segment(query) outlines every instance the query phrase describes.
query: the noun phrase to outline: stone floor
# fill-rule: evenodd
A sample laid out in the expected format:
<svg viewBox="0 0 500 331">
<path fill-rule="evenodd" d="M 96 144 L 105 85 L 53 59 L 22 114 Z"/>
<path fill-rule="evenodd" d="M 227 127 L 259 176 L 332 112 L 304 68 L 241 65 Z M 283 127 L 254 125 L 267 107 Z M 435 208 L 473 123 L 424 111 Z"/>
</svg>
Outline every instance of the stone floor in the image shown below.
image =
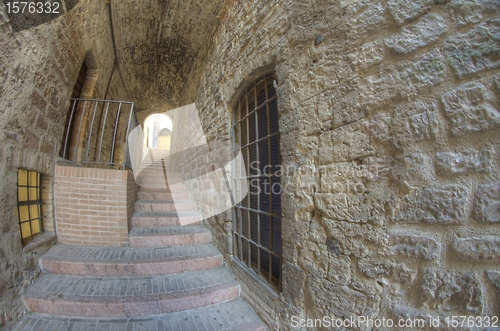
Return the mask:
<svg viewBox="0 0 500 331">
<path fill-rule="evenodd" d="M 222 255 L 211 242 L 210 232 L 198 222 L 189 226 L 179 226 L 179 218 L 170 193 L 164 188 L 147 186 L 140 190 L 129 238 L 131 247 L 101 247 L 75 246 L 59 244 L 55 246 L 40 259 L 42 274 L 25 295 L 24 299 L 31 312 L 16 326 L 15 331 L 112 330 L 134 331 L 139 330 L 221 330 L 262 331 L 266 328 L 260 319 L 240 296 L 240 285 L 234 277 L 223 265 Z M 196 218 L 195 206 L 186 192 L 180 213 Z M 162 179 L 163 169 L 156 168 L 144 173 L 148 184 Z M 177 181 L 175 185 L 183 185 Z"/>
</svg>

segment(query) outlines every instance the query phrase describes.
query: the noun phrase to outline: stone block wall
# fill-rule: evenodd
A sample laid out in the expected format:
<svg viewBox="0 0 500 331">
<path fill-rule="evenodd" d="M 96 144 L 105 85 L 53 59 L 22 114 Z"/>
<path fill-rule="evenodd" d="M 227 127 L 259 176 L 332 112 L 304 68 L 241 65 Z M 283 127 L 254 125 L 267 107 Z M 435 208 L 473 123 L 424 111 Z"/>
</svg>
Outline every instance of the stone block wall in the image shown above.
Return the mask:
<svg viewBox="0 0 500 331">
<path fill-rule="evenodd" d="M 128 234 L 135 203 L 137 196 L 138 187 L 131 172 L 125 170 L 104 169 L 64 166 L 56 165 L 54 185 L 55 215 L 57 236 L 60 243 L 68 244 L 98 246 L 129 246 Z"/>
<path fill-rule="evenodd" d="M 33 28 L 21 31 L 12 31 L 4 3 L 0 4 L 0 111 L 0 194 L 0 263 L 0 328 L 9 329 L 26 311 L 21 295 L 39 274 L 37 259 L 50 248 L 54 241 L 43 242 L 25 251 L 21 241 L 18 227 L 16 187 L 17 183 L 17 168 L 23 168 L 40 172 L 47 178 L 54 178 L 55 161 L 60 150 L 66 118 L 70 103 L 69 99 L 83 60 L 89 61 L 88 66 L 99 70 L 95 96 L 128 100 L 121 78 L 113 68 L 115 61 L 106 4 L 102 2 L 80 0 L 72 10 L 56 19 Z M 50 196 L 44 194 L 43 213 L 52 213 Z M 49 193 L 53 188 L 53 181 L 45 182 L 42 192 Z M 45 224 L 47 232 L 54 229 L 49 217 Z M 91 60 L 88 55 L 90 51 L 93 55 Z"/>
<path fill-rule="evenodd" d="M 249 273 L 240 272 L 231 255 L 231 216 L 228 212 L 206 220 L 215 241 L 243 283 L 243 293 L 273 330 L 310 329 L 292 326 L 292 317 L 308 318 L 364 316 L 372 318 L 441 318 L 453 315 L 500 315 L 498 252 L 500 237 L 498 202 L 500 189 L 500 2 L 487 0 L 409 1 L 281 1 L 235 1 L 226 10 L 207 63 L 197 62 L 191 79 L 192 95 L 186 95 L 186 104 L 196 100 L 208 142 L 230 140 L 232 108 L 243 88 L 255 77 L 274 67 L 277 75 L 280 121 L 282 166 L 288 170 L 282 175 L 283 239 L 283 285 L 278 297 L 258 290 L 258 280 Z"/>
<path fill-rule="evenodd" d="M 215 242 L 243 283 L 244 294 L 272 329 L 293 330 L 292 317 L 310 318 L 362 316 L 381 318 L 445 317 L 451 315 L 500 315 L 498 262 L 499 230 L 500 134 L 500 71 L 499 2 L 495 0 L 354 0 L 344 1 L 314 0 L 230 0 L 216 18 L 219 29 L 188 74 L 177 75 L 183 86 L 173 86 L 167 76 L 168 97 L 180 105 L 196 102 L 209 146 L 227 146 L 231 138 L 231 110 L 242 89 L 255 77 L 275 69 L 280 120 L 282 166 L 287 170 L 283 175 L 283 279 L 281 293 L 265 292 L 252 274 L 240 270 L 232 258 L 231 241 L 232 216 L 229 211 L 206 220 Z M 4 6 L 0 3 L 0 138 L 0 216 L 0 267 L 0 326 L 7 328 L 25 312 L 20 296 L 38 274 L 37 259 L 51 246 L 49 242 L 25 253 L 18 237 L 15 190 L 18 167 L 36 170 L 50 177 L 55 175 L 55 157 L 60 149 L 71 90 L 87 52 L 92 50 L 99 73 L 95 96 L 125 100 L 129 99 L 119 70 L 114 70 L 113 44 L 105 1 L 80 0 L 73 10 L 55 20 L 29 30 L 12 32 Z M 207 163 L 202 159 L 186 173 L 197 173 Z M 223 155 L 230 155 L 230 149 L 212 147 Z"/>
</svg>

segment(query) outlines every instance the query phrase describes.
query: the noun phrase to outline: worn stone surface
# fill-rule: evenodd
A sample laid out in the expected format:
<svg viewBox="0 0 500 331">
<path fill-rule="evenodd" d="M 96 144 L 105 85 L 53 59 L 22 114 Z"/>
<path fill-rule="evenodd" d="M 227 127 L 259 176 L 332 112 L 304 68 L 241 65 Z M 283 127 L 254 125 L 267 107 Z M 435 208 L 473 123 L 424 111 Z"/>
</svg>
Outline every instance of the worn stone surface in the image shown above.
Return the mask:
<svg viewBox="0 0 500 331">
<path fill-rule="evenodd" d="M 483 313 L 483 302 L 482 304 L 483 294 L 478 277 L 473 272 L 461 273 L 450 271 L 441 271 L 433 269 L 426 269 L 423 276 L 423 280 L 421 288 L 422 307 L 429 309 L 441 309 L 445 311 L 457 311 L 478 314 Z"/>
<path fill-rule="evenodd" d="M 366 130 L 362 122 L 357 122 L 339 128 L 327 133 L 321 134 L 319 142 L 319 153 L 320 161 L 324 164 L 351 161 L 355 159 L 367 157 L 374 154 L 374 150 L 370 143 Z"/>
<path fill-rule="evenodd" d="M 359 82 L 359 91 L 357 100 L 360 105 L 369 109 L 377 109 L 388 106 L 401 98 L 405 99 L 416 95 L 430 89 L 434 86 L 438 85 L 443 81 L 446 74 L 446 61 L 444 57 L 438 49 L 434 49 L 422 55 L 416 57 L 411 61 L 404 61 L 389 64 L 379 67 L 381 68 L 377 73 L 364 76 Z"/>
<path fill-rule="evenodd" d="M 448 38 L 444 45 L 445 53 L 448 61 L 459 77 L 490 69 L 496 68 L 500 67 L 500 20 L 494 20 L 481 24 L 472 30 L 463 34 L 458 34 Z"/>
<path fill-rule="evenodd" d="M 500 289 L 500 272 L 491 270 L 488 270 L 486 273 L 489 279 L 497 289 Z"/>
<path fill-rule="evenodd" d="M 288 298 L 297 306 L 301 306 L 303 299 L 303 289 L 306 276 L 305 272 L 301 268 L 289 263 L 283 264 L 283 281 L 285 285 L 284 288 L 284 296 Z"/>
<path fill-rule="evenodd" d="M 422 153 L 407 153 L 395 158 L 394 163 L 390 170 L 390 178 L 394 181 L 401 192 L 408 194 L 412 190 L 425 187 L 432 184 L 435 178 L 433 165 L 429 157 Z"/>
<path fill-rule="evenodd" d="M 385 252 L 386 255 L 393 256 L 404 256 L 428 260 L 434 260 L 440 258 L 441 248 L 441 244 L 432 237 L 415 235 L 390 235 Z"/>
<path fill-rule="evenodd" d="M 398 106 L 393 110 L 391 127 L 392 139 L 393 144 L 398 148 L 402 145 L 425 140 L 430 140 L 435 139 L 439 131 L 439 119 L 436 103 L 426 103 L 421 101 L 411 104 Z"/>
<path fill-rule="evenodd" d="M 476 221 L 483 222 L 495 223 L 500 222 L 500 182 L 490 184 L 486 184 L 479 187 L 475 198 L 474 213 L 474 217 Z"/>
<path fill-rule="evenodd" d="M 350 313 L 372 317 L 378 315 L 378 305 L 381 299 L 380 294 L 369 291 L 359 291 L 347 286 L 337 285 L 326 280 L 311 278 L 307 280 L 307 286 L 305 290 L 307 299 L 309 298 L 309 304 L 306 308 L 306 312 L 310 317 L 318 314 L 321 316 L 331 316 L 340 318 Z"/>
<path fill-rule="evenodd" d="M 371 42 L 363 45 L 361 47 L 355 54 L 351 55 L 352 60 L 356 66 L 363 70 L 374 65 L 381 63 L 384 57 L 384 50 L 383 45 L 379 42 Z"/>
<path fill-rule="evenodd" d="M 383 217 L 379 211 L 375 212 L 372 210 L 375 205 L 377 210 L 383 209 L 383 202 L 376 198 L 362 193 L 363 187 L 354 187 L 353 190 L 359 189 L 361 192 L 356 195 L 352 195 L 345 193 L 338 193 L 334 194 L 326 193 L 316 193 L 314 196 L 315 207 L 326 218 L 341 221 L 346 221 L 358 223 L 377 222 Z"/>
<path fill-rule="evenodd" d="M 402 284 L 407 283 L 412 284 L 416 276 L 417 272 L 415 269 L 410 269 L 407 265 L 403 264 L 394 263 L 390 261 L 385 261 L 365 259 L 361 259 L 358 263 L 360 270 L 364 275 L 370 278 L 388 278 Z"/>
<path fill-rule="evenodd" d="M 453 245 L 453 249 L 456 255 L 461 259 L 465 261 L 471 261 L 498 262 L 500 259 L 500 239 L 498 238 L 489 236 L 488 237 L 459 238 L 454 241 Z"/>
<path fill-rule="evenodd" d="M 421 47 L 426 46 L 436 40 L 447 31 L 447 26 L 445 20 L 440 16 L 436 14 L 427 14 L 416 23 L 414 24 L 405 26 L 399 34 L 390 37 L 384 40 L 386 46 L 396 53 L 407 54 L 412 52 Z"/>
<path fill-rule="evenodd" d="M 319 167 L 320 183 L 320 193 L 330 193 L 334 194 L 338 193 L 361 194 L 366 190 L 363 180 L 368 176 L 368 169 L 365 167 L 359 166 L 354 162 L 343 162 Z"/>
<path fill-rule="evenodd" d="M 388 2 L 388 7 L 391 14 L 398 25 L 402 25 L 415 19 L 421 16 L 429 10 L 435 1 L 433 0 L 419 0 L 415 1 L 407 0 L 393 0 Z"/>
<path fill-rule="evenodd" d="M 356 34 L 361 35 L 372 34 L 378 29 L 383 28 L 387 26 L 387 22 L 384 16 L 384 6 L 380 3 L 375 2 L 371 4 L 366 1 L 360 1 L 359 4 L 361 8 L 354 10 L 359 10 L 352 23 L 350 24 Z"/>
<path fill-rule="evenodd" d="M 469 149 L 460 153 L 442 152 L 436 153 L 435 158 L 435 163 L 438 174 L 445 175 L 452 175 L 477 172 L 488 172 L 491 170 L 493 157 L 492 152 L 488 150 L 476 151 L 478 150 Z"/>
<path fill-rule="evenodd" d="M 448 5 L 450 9 L 450 13 L 453 20 L 461 24 L 477 23 L 482 21 L 489 16 L 500 9 L 500 3 L 495 0 L 451 0 Z"/>
<path fill-rule="evenodd" d="M 443 95 L 442 99 L 447 117 L 449 121 L 451 133 L 456 136 L 463 135 L 470 132 L 475 132 L 496 127 L 500 124 L 500 112 L 495 104 L 495 98 L 493 92 L 480 82 L 472 82 L 464 84 L 453 90 Z"/>
<path fill-rule="evenodd" d="M 438 187 L 430 187 L 414 193 L 404 198 L 395 206 L 396 208 L 394 220 L 402 222 L 417 223 L 442 224 L 458 224 L 464 222 L 468 215 L 470 202 L 469 192 L 466 187 L 459 185 L 445 185 Z"/>
<path fill-rule="evenodd" d="M 385 240 L 385 234 L 381 231 L 380 227 L 369 224 L 358 224 L 350 222 L 326 220 L 324 225 L 326 228 L 325 233 L 327 237 L 327 243 L 331 244 L 330 246 L 336 255 L 340 254 L 352 257 L 367 257 L 371 251 L 375 251 L 379 249 L 382 241 Z"/>
</svg>

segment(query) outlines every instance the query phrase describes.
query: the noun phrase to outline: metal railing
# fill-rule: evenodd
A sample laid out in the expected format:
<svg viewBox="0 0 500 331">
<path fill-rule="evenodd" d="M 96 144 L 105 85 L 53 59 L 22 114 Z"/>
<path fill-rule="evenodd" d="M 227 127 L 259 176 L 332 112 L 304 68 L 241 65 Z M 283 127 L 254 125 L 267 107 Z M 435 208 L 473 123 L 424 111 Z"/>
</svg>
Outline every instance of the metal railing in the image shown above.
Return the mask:
<svg viewBox="0 0 500 331">
<path fill-rule="evenodd" d="M 130 130 L 137 125 L 137 121 L 133 102 L 108 100 L 72 98 L 70 106 L 70 112 L 67 120 L 63 147 L 60 155 L 63 159 L 87 165 L 106 165 L 122 167 L 122 169 L 131 168 L 130 161 L 130 156 L 128 153 L 128 135 Z"/>
</svg>

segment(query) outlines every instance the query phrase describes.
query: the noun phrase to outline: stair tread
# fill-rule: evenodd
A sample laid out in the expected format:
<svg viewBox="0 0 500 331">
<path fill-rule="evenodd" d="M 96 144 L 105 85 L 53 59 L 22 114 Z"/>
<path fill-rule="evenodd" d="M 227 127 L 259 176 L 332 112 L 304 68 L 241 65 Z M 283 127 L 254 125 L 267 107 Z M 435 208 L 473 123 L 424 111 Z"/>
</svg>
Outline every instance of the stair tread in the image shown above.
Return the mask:
<svg viewBox="0 0 500 331">
<path fill-rule="evenodd" d="M 33 313 L 27 314 L 14 331 L 28 331 L 35 330 L 42 331 L 65 330 L 145 330 L 154 331 L 183 330 L 187 331 L 196 330 L 241 331 L 264 331 L 265 327 L 263 323 L 247 303 L 240 298 L 226 302 L 201 308 L 153 316 L 147 316 L 135 318 L 121 318 L 109 319 L 58 317 L 48 315 Z"/>
<path fill-rule="evenodd" d="M 201 244 L 166 246 L 158 248 L 154 247 L 110 247 L 57 245 L 52 248 L 39 260 L 41 268 L 44 272 L 55 274 L 79 275 L 88 276 L 117 276 L 121 277 L 134 276 L 146 276 L 196 271 L 219 267 L 222 265 L 222 255 L 213 244 L 209 243 Z"/>
<path fill-rule="evenodd" d="M 61 244 L 56 245 L 49 250 L 41 259 L 43 261 L 49 259 L 65 260 L 69 262 L 89 262 L 93 263 L 106 262 L 110 262 L 120 264 L 125 264 L 156 261 L 190 259 L 200 257 L 222 255 L 212 243 L 206 244 L 183 246 L 177 246 L 157 248 L 112 247 L 84 246 L 77 246 Z"/>
<path fill-rule="evenodd" d="M 191 216 L 201 216 L 201 214 L 197 211 L 135 211 L 132 217 L 173 217 L 182 216 L 186 217 Z"/>
<path fill-rule="evenodd" d="M 43 298 L 49 300 L 53 298 L 64 301 L 75 301 L 80 302 L 99 301 L 105 298 L 109 302 L 122 301 L 132 297 L 137 301 L 150 301 L 168 297 L 178 298 L 193 292 L 205 292 L 216 286 L 233 286 L 238 283 L 226 268 L 219 268 L 179 274 L 148 276 L 122 277 L 96 277 L 49 274 L 42 274 L 24 296 L 28 298 Z"/>
<path fill-rule="evenodd" d="M 151 204 L 159 204 L 170 203 L 174 203 L 174 201 L 173 199 L 169 199 L 161 200 L 151 199 L 153 200 L 137 200 L 136 203 Z M 196 202 L 190 199 L 176 199 L 175 202 L 180 204 L 183 203 L 194 203 Z"/>
<path fill-rule="evenodd" d="M 141 187 L 139 191 L 139 192 L 154 193 L 171 193 L 170 191 L 164 188 L 148 188 L 145 190 Z M 184 191 L 179 190 L 174 193 L 188 193 L 192 192 L 188 190 L 182 190 Z"/>
<path fill-rule="evenodd" d="M 132 227 L 128 235 L 132 237 L 135 236 L 144 236 L 167 235 L 172 235 L 195 234 L 210 234 L 210 231 L 206 227 L 198 225 L 194 225 L 190 226 L 178 226 L 156 227 Z"/>
</svg>

